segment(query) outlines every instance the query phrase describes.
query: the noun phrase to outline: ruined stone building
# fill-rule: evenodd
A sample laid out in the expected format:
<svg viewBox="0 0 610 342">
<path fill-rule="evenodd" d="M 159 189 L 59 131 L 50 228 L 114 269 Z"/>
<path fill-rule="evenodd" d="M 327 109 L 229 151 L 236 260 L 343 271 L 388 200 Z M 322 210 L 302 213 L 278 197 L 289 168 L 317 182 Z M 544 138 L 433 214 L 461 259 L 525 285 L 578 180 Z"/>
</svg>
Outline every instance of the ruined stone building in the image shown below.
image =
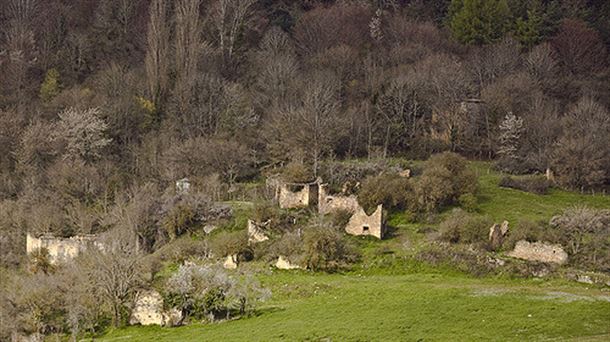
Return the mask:
<svg viewBox="0 0 610 342">
<path fill-rule="evenodd" d="M 346 232 L 353 235 L 370 235 L 382 239 L 384 234 L 384 220 L 383 209 L 381 204 L 372 215 L 367 215 L 365 211 L 360 205 L 355 195 L 328 194 L 327 185 L 322 183 L 320 179 L 310 183 L 285 183 L 275 177 L 267 180 L 267 186 L 274 189 L 274 197 L 280 208 L 317 208 L 320 214 L 327 214 L 339 211 L 346 211 L 353 214 L 346 228 Z"/>
<path fill-rule="evenodd" d="M 375 211 L 370 215 L 367 214 L 361 206 L 354 212 L 345 228 L 347 233 L 353 235 L 370 235 L 382 239 L 385 233 L 384 228 L 383 206 L 380 204 Z"/>
<path fill-rule="evenodd" d="M 50 262 L 54 264 L 71 260 L 87 249 L 92 247 L 102 249 L 103 245 L 98 240 L 96 235 L 79 235 L 67 238 L 61 238 L 49 235 L 45 235 L 38 237 L 33 236 L 28 233 L 26 237 L 26 252 L 29 254 L 43 248 L 47 250 L 49 254 Z"/>
<path fill-rule="evenodd" d="M 319 181 L 308 183 L 291 183 L 283 182 L 278 176 L 274 176 L 267 179 L 267 187 L 270 188 L 273 193 L 274 200 L 278 203 L 279 207 L 285 209 L 301 208 L 314 207 L 318 205 L 318 193 Z"/>
</svg>

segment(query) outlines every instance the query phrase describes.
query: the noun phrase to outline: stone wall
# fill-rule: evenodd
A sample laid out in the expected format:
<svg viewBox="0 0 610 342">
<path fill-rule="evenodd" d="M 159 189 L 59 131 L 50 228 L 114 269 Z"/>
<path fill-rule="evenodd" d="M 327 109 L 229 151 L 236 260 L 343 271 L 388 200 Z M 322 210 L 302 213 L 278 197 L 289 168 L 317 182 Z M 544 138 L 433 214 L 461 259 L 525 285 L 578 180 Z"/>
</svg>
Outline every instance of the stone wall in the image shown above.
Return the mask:
<svg viewBox="0 0 610 342">
<path fill-rule="evenodd" d="M 318 203 L 319 213 L 326 214 L 338 211 L 343 210 L 354 213 L 360 208 L 360 206 L 355 195 L 346 196 L 336 195 L 331 195 L 327 193 L 327 185 L 319 185 L 319 196 Z"/>
<path fill-rule="evenodd" d="M 28 233 L 26 237 L 26 249 L 27 255 L 44 247 L 49 253 L 50 262 L 53 264 L 70 260 L 74 258 L 87 249 L 92 247 L 103 248 L 102 244 L 98 241 L 96 235 L 85 235 L 75 236 L 68 238 L 62 238 L 46 235 L 37 238 Z"/>
<path fill-rule="evenodd" d="M 315 204 L 317 201 L 317 194 L 318 184 L 290 184 L 284 183 L 279 186 L 278 203 L 280 207 L 284 209 L 295 208 L 305 208 Z"/>
<path fill-rule="evenodd" d="M 288 259 L 283 257 L 284 256 L 279 256 L 277 261 L 275 265 L 278 269 L 290 270 L 295 269 L 301 269 L 301 267 L 299 265 L 291 263 Z"/>
<path fill-rule="evenodd" d="M 270 239 L 265 233 L 264 229 L 268 227 L 269 221 L 262 223 L 257 223 L 252 220 L 248 219 L 248 228 L 247 226 L 248 234 L 248 243 L 250 244 L 265 241 Z"/>
<path fill-rule="evenodd" d="M 554 245 L 542 242 L 535 242 L 531 243 L 525 240 L 521 240 L 516 243 L 514 250 L 508 253 L 507 255 L 512 257 L 526 260 L 550 263 L 563 264 L 567 262 L 568 256 L 567 254 L 560 245 Z"/>
<path fill-rule="evenodd" d="M 363 208 L 359 207 L 352 216 L 345 228 L 345 230 L 348 234 L 355 235 L 370 235 L 382 239 L 384 234 L 384 227 L 383 206 L 380 204 L 372 215 L 367 215 Z"/>
</svg>

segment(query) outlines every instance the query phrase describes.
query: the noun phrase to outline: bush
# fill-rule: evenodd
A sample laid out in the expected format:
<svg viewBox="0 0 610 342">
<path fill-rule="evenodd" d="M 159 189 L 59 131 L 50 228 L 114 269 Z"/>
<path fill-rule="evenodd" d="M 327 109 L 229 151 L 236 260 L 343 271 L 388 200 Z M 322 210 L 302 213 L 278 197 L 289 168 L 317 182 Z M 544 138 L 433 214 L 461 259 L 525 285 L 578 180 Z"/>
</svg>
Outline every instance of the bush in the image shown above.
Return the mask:
<svg viewBox="0 0 610 342">
<path fill-rule="evenodd" d="M 439 225 L 440 239 L 446 241 L 453 243 L 486 243 L 488 236 L 489 227 L 493 225 L 493 221 L 488 217 L 469 214 L 460 209 L 454 209 L 448 217 Z"/>
<path fill-rule="evenodd" d="M 415 212 L 426 212 L 428 213 L 437 211 L 443 206 L 455 203 L 462 194 L 468 193 L 472 194 L 476 193 L 477 187 L 477 180 L 475 174 L 467 168 L 467 163 L 464 158 L 454 153 L 445 152 L 440 154 L 433 155 L 427 162 L 422 175 L 415 183 L 413 197 L 409 202 L 410 209 Z"/>
<path fill-rule="evenodd" d="M 515 225 L 510 228 L 505 239 L 504 240 L 502 245 L 505 250 L 512 250 L 514 247 L 517 241 L 524 240 L 531 242 L 540 241 L 548 241 L 552 242 L 555 240 L 549 234 L 546 225 L 540 222 L 534 222 L 527 220 L 521 220 Z"/>
<path fill-rule="evenodd" d="M 248 244 L 248 240 L 246 232 L 242 230 L 243 231 L 229 232 L 222 232 L 214 236 L 211 241 L 212 251 L 217 255 L 223 257 L 231 255 L 237 255 L 239 260 L 248 260 L 252 259 L 252 251 Z"/>
<path fill-rule="evenodd" d="M 539 177 L 516 178 L 508 176 L 502 178 L 499 183 L 499 187 L 511 188 L 519 190 L 536 194 L 546 194 L 551 184 L 545 177 Z"/>
<path fill-rule="evenodd" d="M 192 265 L 182 265 L 177 272 L 166 282 L 166 301 L 170 306 L 179 307 L 189 317 L 200 319 L 209 317 L 213 319 L 223 316 L 229 318 L 232 311 L 235 311 L 242 315 L 251 312 L 257 302 L 262 301 L 269 297 L 270 292 L 260 287 L 260 285 L 250 277 L 239 279 L 228 275 L 226 271 L 219 267 Z"/>
<path fill-rule="evenodd" d="M 290 162 L 283 168 L 282 173 L 282 177 L 284 181 L 292 183 L 305 183 L 310 182 L 315 179 L 311 167 L 302 163 Z"/>
<path fill-rule="evenodd" d="M 393 173 L 388 173 L 375 176 L 370 176 L 365 179 L 358 194 L 358 203 L 368 212 L 376 208 L 379 204 L 383 204 L 386 209 L 395 208 L 405 208 L 407 199 L 411 190 L 411 185 L 409 179 Z"/>
<path fill-rule="evenodd" d="M 477 200 L 476 196 L 470 193 L 465 193 L 467 194 L 463 194 L 458 198 L 458 202 L 461 208 L 469 212 L 475 212 L 477 209 Z"/>
<path fill-rule="evenodd" d="M 571 262 L 576 265 L 588 267 L 602 271 L 608 271 L 610 263 L 610 210 L 606 209 L 594 209 L 586 207 L 575 207 L 564 210 L 561 215 L 553 217 L 550 222 L 552 228 L 551 232 L 557 237 L 556 241 L 566 248 L 571 257 Z"/>
<path fill-rule="evenodd" d="M 358 255 L 354 248 L 348 243 L 344 236 L 332 227 L 319 225 L 306 228 L 303 234 L 303 243 L 305 261 L 309 269 L 316 271 L 322 271 L 333 272 L 345 268 L 358 259 Z"/>
</svg>

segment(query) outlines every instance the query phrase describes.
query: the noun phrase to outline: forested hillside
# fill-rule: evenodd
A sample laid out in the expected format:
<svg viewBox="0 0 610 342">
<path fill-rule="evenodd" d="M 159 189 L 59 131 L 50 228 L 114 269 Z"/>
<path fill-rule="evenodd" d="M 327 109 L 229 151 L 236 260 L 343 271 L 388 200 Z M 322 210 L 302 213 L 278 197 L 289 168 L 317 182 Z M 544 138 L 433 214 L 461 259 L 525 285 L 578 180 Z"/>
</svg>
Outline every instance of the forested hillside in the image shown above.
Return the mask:
<svg viewBox="0 0 610 342">
<path fill-rule="evenodd" d="M 597 0 L 0 0 L 0 237 L 1 307 L 0 340 L 13 334 L 65 334 L 95 336 L 111 325 L 127 325 L 137 289 L 159 288 L 166 305 L 178 306 L 187 318 L 202 320 L 245 316 L 269 294 L 251 275 L 233 275 L 183 263 L 193 254 L 206 260 L 236 256 L 236 261 L 268 262 L 283 255 L 312 272 L 338 272 L 371 260 L 366 248 L 342 236 L 349 216 L 342 212 L 326 219 L 309 210 L 278 210 L 268 181 L 277 176 L 292 187 L 325 183 L 330 193 L 356 197 L 366 216 L 381 204 L 389 223 L 386 237 L 408 236 L 416 246 L 428 240 L 449 245 L 472 245 L 485 253 L 506 253 L 520 240 L 560 243 L 569 253 L 569 267 L 608 273 L 610 225 L 607 191 L 610 184 L 610 1 Z M 25 243 L 44 236 L 107 246 L 84 254 L 72 265 L 57 264 L 46 247 L 28 255 Z M 251 247 L 244 232 L 249 218 L 267 227 L 270 240 L 260 248 Z M 503 244 L 485 242 L 489 226 L 510 218 L 513 235 Z M 408 258 L 437 265 L 435 259 L 468 258 L 468 252 L 445 256 L 439 251 L 408 254 Z M 176 289 L 181 284 L 208 294 L 221 287 L 218 297 L 192 298 Z M 78 295 L 53 298 L 71 284 L 80 284 Z M 506 268 L 500 274 L 532 275 Z M 387 249 L 403 248 L 391 242 Z"/>
</svg>

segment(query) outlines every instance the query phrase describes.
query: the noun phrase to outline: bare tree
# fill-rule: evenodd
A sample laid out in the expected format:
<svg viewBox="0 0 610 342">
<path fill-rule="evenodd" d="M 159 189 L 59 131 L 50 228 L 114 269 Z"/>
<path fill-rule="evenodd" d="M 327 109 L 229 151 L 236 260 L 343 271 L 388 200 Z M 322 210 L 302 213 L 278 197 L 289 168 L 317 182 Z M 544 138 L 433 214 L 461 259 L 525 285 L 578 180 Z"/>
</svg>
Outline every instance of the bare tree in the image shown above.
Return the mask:
<svg viewBox="0 0 610 342">
<path fill-rule="evenodd" d="M 341 136 L 344 121 L 339 114 L 340 107 L 339 96 L 339 82 L 334 75 L 327 73 L 313 74 L 302 86 L 303 92 L 300 102 L 279 109 L 273 114 L 269 125 L 271 144 L 278 144 L 284 155 L 300 150 L 304 152 L 313 164 L 314 173 L 317 174 L 320 159 L 327 153 L 332 150 Z"/>
<path fill-rule="evenodd" d="M 230 61 L 234 56 L 235 51 L 238 38 L 254 13 L 254 6 L 258 0 L 218 0 L 214 5 L 211 16 L 218 38 L 219 48 L 225 62 Z"/>
<path fill-rule="evenodd" d="M 146 70 L 149 94 L 157 107 L 159 106 L 161 100 L 167 91 L 168 81 L 168 72 L 169 28 L 167 24 L 167 6 L 165 0 L 153 0 L 150 5 L 149 10 L 149 17 L 147 41 L 147 51 L 145 59 L 145 66 Z"/>
<path fill-rule="evenodd" d="M 177 104 L 179 113 L 189 110 L 189 101 L 193 91 L 195 84 L 198 67 L 199 56 L 202 49 L 201 30 L 199 12 L 199 7 L 202 0 L 181 0 L 176 2 L 175 13 L 176 11 L 175 44 L 175 70 L 176 76 L 174 94 Z"/>
<path fill-rule="evenodd" d="M 131 300 L 140 281 L 139 266 L 140 257 L 137 247 L 137 243 L 134 235 L 129 231 L 122 229 L 116 229 L 107 236 L 103 250 L 93 249 L 89 255 L 86 255 L 89 266 L 85 268 L 87 274 L 90 280 L 98 286 L 101 297 L 111 308 L 113 315 L 112 321 L 115 327 L 119 327 L 124 318 L 123 313 L 125 308 Z"/>
</svg>

